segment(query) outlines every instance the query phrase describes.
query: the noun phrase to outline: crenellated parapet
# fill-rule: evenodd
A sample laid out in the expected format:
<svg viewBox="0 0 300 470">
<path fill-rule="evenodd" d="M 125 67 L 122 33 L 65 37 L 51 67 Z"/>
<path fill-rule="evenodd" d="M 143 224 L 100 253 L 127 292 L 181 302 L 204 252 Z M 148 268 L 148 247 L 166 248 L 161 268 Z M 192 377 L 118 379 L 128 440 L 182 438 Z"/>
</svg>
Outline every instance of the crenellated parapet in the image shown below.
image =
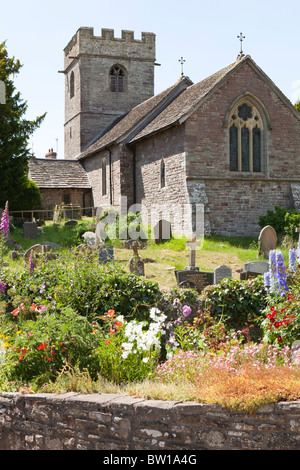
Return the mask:
<svg viewBox="0 0 300 470">
<path fill-rule="evenodd" d="M 124 53 L 124 45 L 132 59 L 155 60 L 155 33 L 143 32 L 141 34 L 141 39 L 136 39 L 134 36 L 134 31 L 126 30 L 121 30 L 121 37 L 115 37 L 115 33 L 113 29 L 101 28 L 101 36 L 94 35 L 94 27 L 80 27 L 64 49 L 65 59 L 65 65 L 68 66 L 68 62 L 74 57 L 80 54 L 101 55 L 107 56 L 109 50 L 111 47 L 111 55 L 115 56 L 119 54 L 121 57 Z"/>
</svg>

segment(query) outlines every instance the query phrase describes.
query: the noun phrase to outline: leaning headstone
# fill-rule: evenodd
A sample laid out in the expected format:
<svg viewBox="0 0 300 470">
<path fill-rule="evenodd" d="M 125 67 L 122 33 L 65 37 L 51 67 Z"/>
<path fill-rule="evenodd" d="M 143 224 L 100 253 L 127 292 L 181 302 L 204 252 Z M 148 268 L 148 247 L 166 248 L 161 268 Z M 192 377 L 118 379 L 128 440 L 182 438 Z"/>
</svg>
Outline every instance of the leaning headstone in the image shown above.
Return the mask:
<svg viewBox="0 0 300 470">
<path fill-rule="evenodd" d="M 34 222 L 24 222 L 23 227 L 23 237 L 26 238 L 33 239 L 37 238 L 38 234 L 38 228 L 36 223 Z"/>
<path fill-rule="evenodd" d="M 225 278 L 231 278 L 232 276 L 232 269 L 224 265 L 221 265 L 214 269 L 214 284 L 218 284 Z"/>
<path fill-rule="evenodd" d="M 258 238 L 259 244 L 259 248 L 258 255 L 263 254 L 267 259 L 269 256 L 269 252 L 272 250 L 276 249 L 277 243 L 277 234 L 275 230 L 272 226 L 268 225 L 261 230 L 261 231 Z"/>
<path fill-rule="evenodd" d="M 138 251 L 139 246 L 138 242 L 134 242 L 131 247 L 133 250 L 134 254 L 129 263 L 129 269 L 130 273 L 142 276 L 144 276 L 144 263 L 143 259 L 139 256 Z"/>
<path fill-rule="evenodd" d="M 99 263 L 104 264 L 114 261 L 114 250 L 113 246 L 107 245 L 103 243 L 99 245 Z"/>
</svg>

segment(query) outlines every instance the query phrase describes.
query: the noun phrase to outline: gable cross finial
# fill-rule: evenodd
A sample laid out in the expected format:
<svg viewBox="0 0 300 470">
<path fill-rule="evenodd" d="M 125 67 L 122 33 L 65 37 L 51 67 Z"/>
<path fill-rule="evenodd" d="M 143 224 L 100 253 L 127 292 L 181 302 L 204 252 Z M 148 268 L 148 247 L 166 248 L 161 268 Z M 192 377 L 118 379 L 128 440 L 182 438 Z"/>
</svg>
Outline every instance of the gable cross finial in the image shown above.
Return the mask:
<svg viewBox="0 0 300 470">
<path fill-rule="evenodd" d="M 238 57 L 243 57 L 244 55 L 242 48 L 242 44 L 244 39 L 245 39 L 245 36 L 243 36 L 242 31 L 239 36 L 236 37 L 240 40 L 240 52 Z"/>
<path fill-rule="evenodd" d="M 181 77 L 184 77 L 183 69 L 183 65 L 184 65 L 185 61 L 182 56 L 181 59 L 177 60 L 181 63 Z"/>
</svg>

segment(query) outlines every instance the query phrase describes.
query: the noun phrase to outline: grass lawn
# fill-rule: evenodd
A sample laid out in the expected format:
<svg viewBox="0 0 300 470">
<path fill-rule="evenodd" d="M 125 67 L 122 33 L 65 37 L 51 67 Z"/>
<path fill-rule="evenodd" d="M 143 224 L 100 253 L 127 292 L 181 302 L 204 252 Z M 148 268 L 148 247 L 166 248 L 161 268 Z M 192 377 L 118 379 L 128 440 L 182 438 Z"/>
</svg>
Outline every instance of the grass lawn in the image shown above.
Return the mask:
<svg viewBox="0 0 300 470">
<path fill-rule="evenodd" d="M 243 267 L 244 263 L 259 259 L 264 260 L 262 256 L 258 257 L 258 239 L 254 237 L 240 238 L 215 235 L 205 238 L 201 246 L 197 247 L 196 256 L 196 266 L 203 271 L 212 271 L 217 267 L 221 265 L 225 265 L 231 268 L 233 278 L 239 279 L 239 274 Z M 145 278 L 150 280 L 157 281 L 161 289 L 166 290 L 177 285 L 174 270 L 182 270 L 189 265 L 189 249 L 185 246 L 186 238 L 170 239 L 157 245 L 153 240 L 148 240 L 147 247 L 138 251 L 145 263 Z M 77 227 L 69 227 L 48 222 L 39 235 L 35 240 L 25 239 L 23 238 L 21 229 L 16 229 L 12 234 L 13 239 L 19 244 L 24 251 L 31 247 L 32 245 L 49 241 L 59 244 L 61 247 L 66 248 L 73 242 L 79 243 L 83 241 L 78 233 L 81 225 L 87 226 L 86 230 L 90 230 L 88 226 L 92 221 L 92 219 L 84 219 L 79 222 Z M 120 242 L 116 242 L 114 250 L 115 255 L 115 260 L 128 270 L 128 265 L 133 252 L 122 246 Z M 288 249 L 279 247 L 281 250 L 288 263 Z"/>
</svg>

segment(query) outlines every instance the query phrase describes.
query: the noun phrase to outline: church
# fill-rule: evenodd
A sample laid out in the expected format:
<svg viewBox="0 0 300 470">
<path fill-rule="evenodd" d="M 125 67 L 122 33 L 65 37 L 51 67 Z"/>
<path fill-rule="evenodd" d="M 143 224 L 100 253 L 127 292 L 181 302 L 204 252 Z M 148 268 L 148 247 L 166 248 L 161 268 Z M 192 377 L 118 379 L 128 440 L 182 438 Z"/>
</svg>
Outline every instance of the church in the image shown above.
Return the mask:
<svg viewBox="0 0 300 470">
<path fill-rule="evenodd" d="M 116 38 L 112 29 L 101 29 L 101 36 L 95 36 L 93 28 L 80 27 L 64 49 L 65 101 L 64 146 L 64 159 L 58 160 L 51 150 L 45 158 L 33 158 L 29 165 L 29 177 L 40 186 L 44 209 L 48 209 L 62 202 L 105 210 L 111 207 L 122 213 L 133 207 L 140 211 L 143 218 L 155 228 L 166 222 L 173 234 L 179 231 L 189 234 L 194 231 L 198 208 L 202 208 L 202 220 L 205 232 L 233 236 L 258 235 L 260 228 L 258 224 L 259 217 L 276 206 L 300 210 L 300 114 L 288 99 L 250 56 L 240 53 L 234 61 L 212 75 L 197 83 L 184 75 L 166 90 L 154 96 L 155 42 L 157 37 L 152 33 L 141 33 L 141 39 L 135 39 L 132 31 L 122 31 L 121 38 Z"/>
</svg>

